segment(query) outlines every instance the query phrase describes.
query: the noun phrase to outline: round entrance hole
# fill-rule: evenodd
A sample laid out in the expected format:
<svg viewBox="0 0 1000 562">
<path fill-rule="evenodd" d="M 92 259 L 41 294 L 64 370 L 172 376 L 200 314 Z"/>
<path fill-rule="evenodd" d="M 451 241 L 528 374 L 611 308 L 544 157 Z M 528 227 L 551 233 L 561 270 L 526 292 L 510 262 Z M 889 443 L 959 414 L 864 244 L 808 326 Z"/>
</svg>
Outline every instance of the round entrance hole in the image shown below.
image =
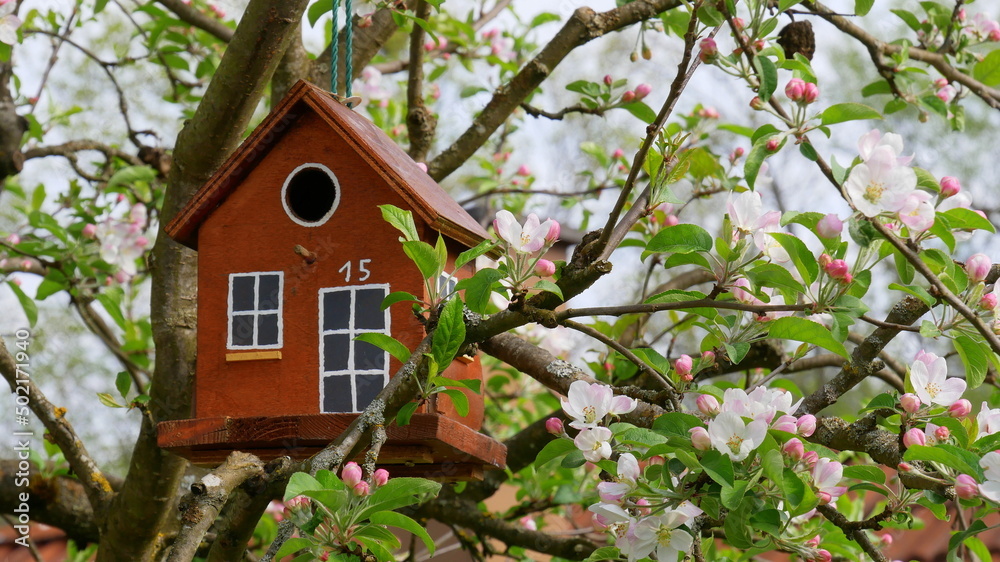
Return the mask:
<svg viewBox="0 0 1000 562">
<path fill-rule="evenodd" d="M 285 211 L 294 222 L 303 226 L 318 226 L 326 222 L 337 208 L 339 201 L 339 183 L 333 173 L 326 167 L 320 164 L 304 164 L 295 169 L 287 178 L 282 189 L 282 201 Z"/>
</svg>

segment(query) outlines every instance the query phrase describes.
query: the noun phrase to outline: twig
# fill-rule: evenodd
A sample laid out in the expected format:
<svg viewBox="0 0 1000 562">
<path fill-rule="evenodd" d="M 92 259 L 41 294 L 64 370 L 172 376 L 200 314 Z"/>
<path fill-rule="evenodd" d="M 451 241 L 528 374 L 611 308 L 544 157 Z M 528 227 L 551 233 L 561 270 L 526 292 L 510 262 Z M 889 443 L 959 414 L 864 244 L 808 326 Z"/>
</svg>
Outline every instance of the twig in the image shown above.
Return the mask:
<svg viewBox="0 0 1000 562">
<path fill-rule="evenodd" d="M 655 380 L 659 381 L 667 388 L 674 388 L 673 383 L 664 375 L 654 369 L 630 350 L 622 345 L 612 338 L 589 326 L 570 320 L 563 320 L 560 324 L 566 327 L 576 330 L 602 342 L 624 356 L 641 370 Z"/>
<path fill-rule="evenodd" d="M 757 305 L 747 304 L 736 301 L 719 301 L 707 298 L 694 300 L 660 303 L 645 303 L 606 307 L 572 308 L 555 312 L 554 316 L 558 321 L 581 316 L 618 316 L 626 314 L 642 314 L 670 310 L 676 310 L 692 308 L 709 308 L 735 310 L 753 312 L 757 314 L 765 314 L 769 312 L 796 311 L 812 310 L 815 305 L 810 303 L 802 304 L 770 305 Z"/>
<path fill-rule="evenodd" d="M 903 325 L 886 322 L 873 318 L 867 315 L 863 315 L 859 318 L 864 321 L 869 323 L 877 327 L 888 328 L 900 331 L 906 331 L 918 333 L 921 331 L 918 327 Z"/>
<path fill-rule="evenodd" d="M 212 17 L 192 6 L 183 2 L 182 0 L 158 0 L 158 2 L 167 8 L 172 12 L 181 20 L 195 27 L 203 30 L 225 43 L 231 42 L 235 30 L 233 30 L 217 19 Z"/>
<path fill-rule="evenodd" d="M 544 117 L 551 120 L 561 120 L 568 114 L 576 113 L 603 116 L 609 108 L 603 107 L 591 108 L 579 104 L 567 107 L 555 112 L 549 112 L 533 106 L 527 103 L 523 103 L 519 106 L 526 111 L 525 112 L 533 117 Z"/>
<path fill-rule="evenodd" d="M 65 42 L 65 37 L 68 37 L 74 28 L 74 21 L 79 12 L 80 3 L 75 3 L 72 11 L 66 21 L 65 30 L 60 36 L 58 41 L 54 41 L 52 52 L 44 70 L 35 96 L 35 100 L 39 100 L 46 86 L 51 71 L 58 59 L 58 54 Z M 31 105 L 27 115 L 33 114 L 38 105 L 37 101 Z"/>
<path fill-rule="evenodd" d="M 847 536 L 859 544 L 864 551 L 876 562 L 888 562 L 888 558 L 876 547 L 872 543 L 869 537 L 861 528 L 857 527 L 857 522 L 851 522 L 833 507 L 829 505 L 820 505 L 816 509 L 835 525 L 842 529 Z M 885 511 L 881 513 L 891 515 L 891 511 Z M 881 528 L 880 525 L 875 528 Z"/>
<path fill-rule="evenodd" d="M 22 538 L 26 539 L 27 549 L 31 556 L 38 562 L 44 562 L 44 559 L 35 542 L 29 535 L 26 535 Z M 18 526 L 18 523 L 14 516 L 9 514 L 4 513 L 2 516 L 5 521 L 12 527 Z"/>
<path fill-rule="evenodd" d="M 436 127 L 437 120 L 431 111 L 427 108 L 423 98 L 423 67 L 424 41 L 427 34 L 421 25 L 413 25 L 410 37 L 410 54 L 409 75 L 407 85 L 407 97 L 408 111 L 406 120 L 408 135 L 410 142 L 409 155 L 416 161 L 424 161 L 432 143 Z M 428 20 L 430 13 L 430 4 L 425 0 L 418 0 L 414 16 L 422 20 Z"/>
<path fill-rule="evenodd" d="M 616 188 L 617 186 L 604 184 L 589 189 L 572 192 L 565 192 L 557 190 L 533 189 L 497 188 L 475 195 L 459 201 L 460 206 L 464 206 L 477 200 L 490 197 L 495 195 L 508 194 L 547 195 L 559 197 L 577 197 L 597 194 L 605 190 Z"/>
</svg>

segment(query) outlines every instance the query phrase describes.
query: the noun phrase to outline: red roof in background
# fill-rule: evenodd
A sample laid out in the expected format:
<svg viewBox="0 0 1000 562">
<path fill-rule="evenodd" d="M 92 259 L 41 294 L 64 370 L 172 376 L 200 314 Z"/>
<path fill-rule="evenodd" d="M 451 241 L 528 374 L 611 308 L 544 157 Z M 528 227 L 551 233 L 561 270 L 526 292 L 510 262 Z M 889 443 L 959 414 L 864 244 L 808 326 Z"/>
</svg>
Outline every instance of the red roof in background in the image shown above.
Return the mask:
<svg viewBox="0 0 1000 562">
<path fill-rule="evenodd" d="M 435 230 L 467 246 L 474 246 L 489 236 L 479 223 L 473 218 L 380 129 L 366 118 L 343 105 L 325 90 L 300 80 L 285 97 L 166 227 L 166 233 L 179 242 L 196 249 L 198 228 L 205 219 L 225 201 L 252 169 L 281 139 L 290 126 L 307 112 L 313 112 L 356 149 L 361 157 L 387 181 L 388 185 L 410 205 L 416 214 Z"/>
</svg>

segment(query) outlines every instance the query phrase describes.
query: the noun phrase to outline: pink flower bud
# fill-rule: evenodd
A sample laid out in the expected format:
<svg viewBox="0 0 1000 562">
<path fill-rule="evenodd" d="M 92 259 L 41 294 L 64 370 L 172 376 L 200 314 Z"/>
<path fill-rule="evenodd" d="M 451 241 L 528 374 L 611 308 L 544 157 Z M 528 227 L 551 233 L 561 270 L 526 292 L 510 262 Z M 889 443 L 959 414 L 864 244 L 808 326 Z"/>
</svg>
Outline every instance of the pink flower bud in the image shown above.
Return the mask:
<svg viewBox="0 0 1000 562">
<path fill-rule="evenodd" d="M 683 376 L 690 373 L 693 365 L 693 361 L 691 357 L 685 354 L 683 354 L 675 361 L 674 366 L 675 370 L 679 376 Z"/>
<path fill-rule="evenodd" d="M 19 278 L 15 277 L 8 280 L 18 287 L 22 286 L 22 280 Z"/>
<path fill-rule="evenodd" d="M 890 533 L 883 533 L 885 534 L 879 535 L 879 539 L 883 546 L 888 547 L 892 545 L 894 539 Z"/>
<path fill-rule="evenodd" d="M 222 19 L 225 18 L 225 11 L 217 5 L 211 4 L 210 3 L 209 7 L 215 14 L 218 18 Z"/>
<path fill-rule="evenodd" d="M 135 243 L 137 247 L 143 248 L 148 246 L 150 242 L 148 238 L 144 236 L 139 236 L 141 237 L 136 238 Z"/>
<path fill-rule="evenodd" d="M 840 259 L 834 259 L 829 264 L 824 267 L 824 271 L 833 278 L 838 279 L 843 279 L 849 272 L 849 267 L 845 261 Z"/>
<path fill-rule="evenodd" d="M 745 27 L 745 22 L 742 18 L 738 17 L 734 17 L 732 21 L 734 26 L 737 31 L 741 31 L 746 28 Z"/>
<path fill-rule="evenodd" d="M 548 243 L 550 244 L 558 240 L 561 230 L 561 226 L 559 222 L 553 219 L 549 219 L 551 223 L 549 230 L 544 239 Z"/>
<path fill-rule="evenodd" d="M 992 262 L 989 257 L 982 253 L 978 253 L 969 257 L 965 263 L 965 270 L 969 276 L 969 280 L 973 283 L 977 283 L 984 280 L 988 274 L 992 266 Z"/>
<path fill-rule="evenodd" d="M 286 508 L 292 511 L 305 509 L 309 507 L 310 503 L 310 498 L 300 495 L 301 496 L 296 496 L 284 502 Z"/>
<path fill-rule="evenodd" d="M 802 460 L 808 467 L 813 468 L 819 460 L 819 456 L 817 452 L 813 451 L 808 451 L 803 454 Z"/>
<path fill-rule="evenodd" d="M 905 447 L 909 448 L 915 445 L 926 446 L 926 437 L 923 430 L 916 428 L 912 428 L 906 432 L 903 437 L 903 443 Z"/>
<path fill-rule="evenodd" d="M 357 483 L 353 486 L 353 490 L 354 494 L 361 497 L 366 496 L 370 494 L 370 486 L 366 481 L 362 481 Z"/>
<path fill-rule="evenodd" d="M 531 175 L 531 171 L 529 167 L 525 164 L 522 164 L 518 169 L 516 173 L 518 175 L 524 177 L 530 176 Z"/>
<path fill-rule="evenodd" d="M 699 410 L 704 414 L 708 416 L 716 416 L 720 411 L 720 405 L 718 401 L 713 395 L 703 394 L 696 399 L 696 404 Z"/>
<path fill-rule="evenodd" d="M 349 487 L 355 487 L 355 485 L 361 482 L 363 478 L 363 473 L 361 468 L 357 463 L 352 461 L 345 464 L 344 468 L 343 468 L 341 477 L 344 483 Z"/>
<path fill-rule="evenodd" d="M 649 506 L 650 502 L 645 498 L 640 498 L 634 502 L 637 506 L 641 506 L 639 510 L 640 514 L 644 515 L 649 515 L 651 512 L 651 508 L 644 506 Z"/>
<path fill-rule="evenodd" d="M 902 462 L 897 465 L 897 469 L 899 472 L 908 473 L 912 471 L 913 471 L 913 467 L 909 463 L 903 462 Z"/>
<path fill-rule="evenodd" d="M 361 17 L 358 23 L 358 28 L 370 28 L 373 24 L 373 13 L 369 13 Z"/>
<path fill-rule="evenodd" d="M 15 233 L 12 233 L 6 237 L 6 243 L 12 245 L 16 245 L 20 243 L 21 239 L 19 235 Z"/>
<path fill-rule="evenodd" d="M 797 438 L 792 438 L 787 441 L 782 448 L 782 452 L 794 461 L 797 461 L 802 459 L 805 453 L 804 446 L 802 442 Z"/>
<path fill-rule="evenodd" d="M 609 74 L 608 74 L 603 77 L 603 81 L 605 85 L 611 86 L 612 85 L 614 81 L 613 77 Z"/>
<path fill-rule="evenodd" d="M 934 430 L 934 434 L 936 438 L 940 441 L 944 441 L 948 440 L 950 436 L 950 429 L 944 426 L 940 426 Z"/>
<path fill-rule="evenodd" d="M 811 414 L 807 414 L 798 418 L 797 425 L 798 433 L 805 437 L 810 437 L 815 432 L 817 425 L 817 420 L 815 416 Z"/>
<path fill-rule="evenodd" d="M 957 19 L 960 23 L 965 21 L 967 16 L 965 8 L 960 8 L 956 15 Z"/>
<path fill-rule="evenodd" d="M 679 218 L 675 215 L 671 214 L 664 217 L 664 227 L 668 227 L 675 226 L 679 223 Z"/>
<path fill-rule="evenodd" d="M 773 152 L 777 151 L 780 145 L 780 140 L 777 138 L 772 138 L 767 141 L 765 148 L 769 152 Z"/>
<path fill-rule="evenodd" d="M 832 554 L 828 550 L 824 549 L 819 549 L 813 560 L 817 562 L 832 562 Z"/>
<path fill-rule="evenodd" d="M 805 82 L 798 78 L 792 78 L 786 86 L 785 91 L 786 96 L 792 101 L 796 101 L 797 102 L 801 100 L 803 96 L 805 87 Z"/>
<path fill-rule="evenodd" d="M 556 435 L 562 435 L 564 432 L 564 425 L 562 420 L 558 418 L 554 417 L 550 417 L 546 422 L 545 426 L 547 431 L 551 434 Z"/>
<path fill-rule="evenodd" d="M 732 152 L 729 157 L 730 162 L 734 162 L 745 154 L 745 150 L 741 147 L 736 147 Z"/>
<path fill-rule="evenodd" d="M 905 393 L 900 398 L 900 403 L 904 411 L 911 414 L 917 412 L 922 404 L 919 397 L 912 393 Z"/>
<path fill-rule="evenodd" d="M 713 107 L 709 106 L 705 107 L 698 111 L 698 116 L 703 118 L 710 119 L 718 119 L 720 116 L 719 112 Z"/>
<path fill-rule="evenodd" d="M 762 110 L 765 105 L 763 101 L 759 96 L 756 96 L 751 99 L 750 103 L 750 107 L 755 110 Z"/>
<path fill-rule="evenodd" d="M 29 259 L 24 259 L 21 263 L 21 269 L 25 271 L 29 271 L 32 267 L 33 266 L 33 262 Z"/>
<path fill-rule="evenodd" d="M 819 93 L 817 85 L 812 83 L 806 83 L 804 89 L 802 100 L 805 104 L 810 104 L 816 101 L 819 97 Z"/>
<path fill-rule="evenodd" d="M 636 98 L 636 93 L 631 90 L 627 90 L 622 96 L 622 103 L 629 103 L 633 102 Z"/>
<path fill-rule="evenodd" d="M 758 39 L 754 41 L 753 45 L 756 51 L 758 52 L 764 49 L 765 47 L 765 41 L 761 39 Z"/>
<path fill-rule="evenodd" d="M 620 148 L 615 150 L 612 156 L 612 158 L 617 159 L 622 158 L 624 155 L 624 151 Z"/>
<path fill-rule="evenodd" d="M 957 178 L 949 176 L 943 176 L 940 181 L 942 195 L 949 197 L 956 195 L 961 191 L 961 186 L 959 181 Z"/>
<path fill-rule="evenodd" d="M 958 400 L 949 407 L 948 412 L 949 416 L 956 418 L 962 418 L 968 415 L 971 411 L 972 406 L 969 400 L 963 398 Z"/>
<path fill-rule="evenodd" d="M 811 548 L 815 548 L 820 545 L 822 540 L 820 535 L 816 535 L 806 541 L 805 545 Z"/>
<path fill-rule="evenodd" d="M 435 49 L 436 45 L 437 44 L 433 41 L 429 40 L 425 42 L 424 47 L 425 51 L 431 51 Z"/>
<path fill-rule="evenodd" d="M 843 229 L 843 223 L 836 214 L 830 213 L 823 217 L 817 224 L 817 232 L 820 237 L 830 239 L 839 237 Z"/>
<path fill-rule="evenodd" d="M 382 486 L 386 484 L 389 480 L 390 476 L 389 472 L 385 469 L 380 468 L 375 471 L 373 475 L 373 479 L 374 483 L 378 486 Z"/>
<path fill-rule="evenodd" d="M 820 491 L 816 494 L 819 501 L 819 505 L 825 505 L 832 501 L 832 497 L 831 494 L 825 491 Z"/>
<path fill-rule="evenodd" d="M 82 230 L 82 236 L 89 239 L 94 239 L 96 236 L 97 227 L 93 224 L 86 224 Z"/>
<path fill-rule="evenodd" d="M 716 354 L 712 350 L 708 350 L 703 352 L 701 358 L 703 363 L 707 365 L 713 364 L 716 358 Z"/>
<path fill-rule="evenodd" d="M 710 37 L 706 37 L 699 42 L 700 51 L 699 58 L 702 62 L 708 63 L 714 60 L 718 55 L 718 46 L 715 40 Z"/>
<path fill-rule="evenodd" d="M 963 499 L 971 499 L 977 496 L 979 492 L 976 480 L 970 476 L 965 474 L 961 474 L 956 478 L 955 489 L 956 495 Z"/>
<path fill-rule="evenodd" d="M 992 310 L 996 308 L 998 303 L 998 296 L 994 293 L 986 293 L 981 299 L 979 305 L 982 309 L 987 310 Z"/>
<path fill-rule="evenodd" d="M 635 94 L 636 100 L 640 100 L 644 98 L 650 94 L 652 90 L 652 86 L 646 83 L 640 83 L 635 89 Z"/>
<path fill-rule="evenodd" d="M 796 418 L 793 416 L 785 414 L 778 418 L 775 422 L 772 428 L 773 429 L 790 433 L 797 433 L 797 427 Z"/>
<path fill-rule="evenodd" d="M 519 519 L 519 522 L 523 528 L 532 531 L 537 531 L 537 523 L 529 514 Z"/>
<path fill-rule="evenodd" d="M 818 261 L 820 267 L 824 269 L 832 263 L 833 259 L 829 254 L 823 253 L 819 256 Z"/>
<path fill-rule="evenodd" d="M 705 451 L 711 449 L 712 445 L 710 436 L 705 428 L 699 426 L 690 429 L 691 437 L 693 446 L 698 450 Z"/>
</svg>

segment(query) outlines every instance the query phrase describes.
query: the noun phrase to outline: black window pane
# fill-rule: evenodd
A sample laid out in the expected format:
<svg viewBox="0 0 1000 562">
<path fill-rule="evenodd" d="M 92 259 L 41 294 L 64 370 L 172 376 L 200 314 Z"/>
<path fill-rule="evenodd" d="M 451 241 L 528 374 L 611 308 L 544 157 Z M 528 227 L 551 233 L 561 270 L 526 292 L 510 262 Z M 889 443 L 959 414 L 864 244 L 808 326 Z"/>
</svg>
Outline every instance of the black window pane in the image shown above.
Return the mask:
<svg viewBox="0 0 1000 562">
<path fill-rule="evenodd" d="M 386 294 L 384 289 L 364 289 L 356 291 L 356 312 L 355 325 L 356 329 L 373 330 L 380 330 L 385 328 L 385 313 L 380 308 Z"/>
<path fill-rule="evenodd" d="M 258 294 L 258 310 L 277 310 L 279 307 L 281 296 L 279 289 L 279 275 L 263 275 L 259 277 Z"/>
<path fill-rule="evenodd" d="M 275 345 L 279 343 L 278 340 L 279 333 L 278 328 L 278 315 L 274 314 L 263 314 L 258 316 L 257 335 L 257 345 L 263 346 L 270 345 Z"/>
<path fill-rule="evenodd" d="M 353 411 L 351 401 L 352 403 L 351 381 L 350 376 L 329 376 L 324 378 L 323 383 L 323 412 L 328 413 L 345 412 L 349 412 Z"/>
<path fill-rule="evenodd" d="M 383 388 L 384 384 L 384 375 L 358 375 L 356 378 L 357 400 L 357 410 L 360 411 L 367 407 Z"/>
<path fill-rule="evenodd" d="M 349 291 L 336 291 L 334 292 L 328 292 L 323 294 L 323 330 L 349 329 L 350 299 L 351 295 Z"/>
<path fill-rule="evenodd" d="M 242 277 L 232 277 L 232 297 L 233 311 L 250 311 L 254 310 L 254 297 L 255 277 L 240 276 Z"/>
<path fill-rule="evenodd" d="M 350 342 L 348 334 L 332 334 L 323 336 L 324 371 L 328 372 L 348 369 L 348 356 L 350 349 Z"/>
<path fill-rule="evenodd" d="M 355 350 L 354 361 L 356 370 L 383 370 L 385 363 L 385 352 L 381 349 L 369 343 L 362 341 L 354 341 Z"/>
<path fill-rule="evenodd" d="M 234 315 L 232 318 L 232 336 L 231 340 L 233 346 L 250 346 L 254 345 L 253 337 L 254 327 L 254 315 Z"/>
</svg>

